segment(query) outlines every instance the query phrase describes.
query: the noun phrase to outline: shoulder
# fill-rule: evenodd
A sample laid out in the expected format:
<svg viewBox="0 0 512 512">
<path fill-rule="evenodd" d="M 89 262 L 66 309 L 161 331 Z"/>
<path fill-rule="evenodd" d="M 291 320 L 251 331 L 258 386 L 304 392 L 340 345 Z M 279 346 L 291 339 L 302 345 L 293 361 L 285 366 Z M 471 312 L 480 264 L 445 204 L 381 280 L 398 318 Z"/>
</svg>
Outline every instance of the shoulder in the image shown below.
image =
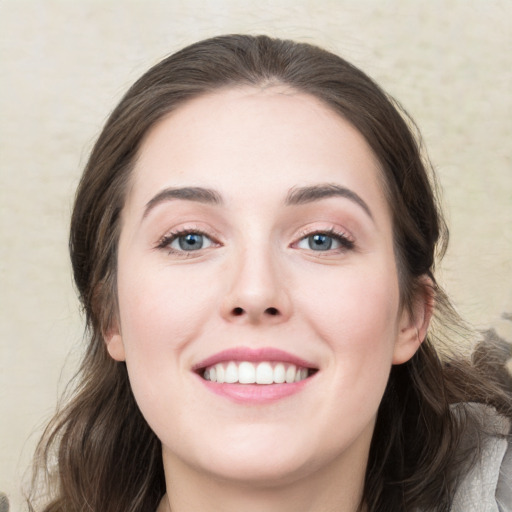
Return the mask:
<svg viewBox="0 0 512 512">
<path fill-rule="evenodd" d="M 463 408 L 471 415 L 476 424 L 467 429 L 461 444 L 461 448 L 465 453 L 472 452 L 472 464 L 460 480 L 455 493 L 451 512 L 512 512 L 512 450 L 511 423 L 509 419 L 499 415 L 490 407 L 474 404 L 464 404 Z"/>
</svg>

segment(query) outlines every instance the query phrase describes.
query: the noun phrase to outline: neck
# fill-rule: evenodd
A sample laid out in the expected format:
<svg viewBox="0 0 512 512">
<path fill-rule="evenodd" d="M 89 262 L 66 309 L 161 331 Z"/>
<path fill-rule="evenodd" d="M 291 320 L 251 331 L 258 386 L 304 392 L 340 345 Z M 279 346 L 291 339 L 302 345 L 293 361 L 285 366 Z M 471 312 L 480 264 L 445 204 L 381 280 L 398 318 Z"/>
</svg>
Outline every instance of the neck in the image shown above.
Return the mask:
<svg viewBox="0 0 512 512">
<path fill-rule="evenodd" d="M 343 468 L 339 467 L 325 468 L 319 471 L 309 473 L 302 478 L 279 484 L 261 484 L 245 483 L 223 480 L 191 470 L 184 465 L 180 467 L 174 466 L 172 471 L 166 470 L 167 493 L 159 507 L 157 512 L 189 512 L 194 509 L 204 512 L 259 512 L 263 510 L 270 512 L 362 512 L 366 509 L 360 507 L 365 476 L 366 464 L 359 461 Z"/>
</svg>

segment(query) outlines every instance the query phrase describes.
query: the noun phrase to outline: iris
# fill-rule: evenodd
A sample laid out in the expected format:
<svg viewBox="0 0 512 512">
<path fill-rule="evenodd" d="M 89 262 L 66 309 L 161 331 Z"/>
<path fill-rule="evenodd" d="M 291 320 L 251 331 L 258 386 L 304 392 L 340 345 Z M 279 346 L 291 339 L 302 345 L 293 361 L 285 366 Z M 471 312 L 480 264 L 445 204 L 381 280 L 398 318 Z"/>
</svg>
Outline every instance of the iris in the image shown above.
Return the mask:
<svg viewBox="0 0 512 512">
<path fill-rule="evenodd" d="M 318 233 L 308 237 L 308 245 L 310 249 L 317 251 L 324 251 L 328 250 L 332 248 L 333 241 L 332 237 L 322 233 Z"/>
<path fill-rule="evenodd" d="M 179 237 L 178 238 L 178 243 L 181 250 L 188 251 L 198 250 L 202 248 L 204 243 L 204 239 L 203 235 L 196 233 L 188 233 Z"/>
</svg>

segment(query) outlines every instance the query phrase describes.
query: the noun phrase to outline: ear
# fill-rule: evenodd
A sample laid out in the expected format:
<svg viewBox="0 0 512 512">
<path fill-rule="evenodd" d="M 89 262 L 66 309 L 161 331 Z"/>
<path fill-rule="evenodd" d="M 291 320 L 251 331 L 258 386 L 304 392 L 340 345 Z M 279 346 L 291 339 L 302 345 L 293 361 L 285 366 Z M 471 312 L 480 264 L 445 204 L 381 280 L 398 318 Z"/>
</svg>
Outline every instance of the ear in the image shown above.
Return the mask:
<svg viewBox="0 0 512 512">
<path fill-rule="evenodd" d="M 107 350 L 112 358 L 117 361 L 125 361 L 125 350 L 123 341 L 121 333 L 116 320 L 115 324 L 110 327 L 108 331 L 103 334 L 104 339 L 106 344 Z"/>
<path fill-rule="evenodd" d="M 110 272 L 95 285 L 92 300 L 92 308 L 96 315 L 101 326 L 102 336 L 109 354 L 115 361 L 125 361 L 125 353 L 124 344 L 122 338 L 118 312 L 116 310 L 116 291 L 114 273 Z"/>
<path fill-rule="evenodd" d="M 411 308 L 403 308 L 399 322 L 399 330 L 393 353 L 393 364 L 401 364 L 406 362 L 413 357 L 426 337 L 427 331 L 433 314 L 435 301 L 434 298 L 434 284 L 432 279 L 425 275 L 419 279 L 415 298 Z"/>
</svg>

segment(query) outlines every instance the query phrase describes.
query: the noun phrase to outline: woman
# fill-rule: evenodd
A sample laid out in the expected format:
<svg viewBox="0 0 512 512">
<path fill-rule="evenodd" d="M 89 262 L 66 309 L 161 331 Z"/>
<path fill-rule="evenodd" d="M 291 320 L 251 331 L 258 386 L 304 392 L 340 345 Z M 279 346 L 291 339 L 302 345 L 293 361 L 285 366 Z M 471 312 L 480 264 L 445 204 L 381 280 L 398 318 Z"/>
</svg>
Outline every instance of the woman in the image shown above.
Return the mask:
<svg viewBox="0 0 512 512">
<path fill-rule="evenodd" d="M 255 511 L 355 511 L 468 510 L 477 491 L 479 511 L 508 510 L 505 468 L 511 461 L 506 439 L 512 414 L 509 395 L 495 382 L 458 356 L 439 358 L 428 330 L 434 312 L 446 331 L 460 323 L 434 277 L 434 255 L 445 250 L 447 234 L 420 148 L 398 108 L 367 76 L 340 58 L 315 47 L 266 37 L 226 36 L 199 42 L 162 61 L 135 83 L 111 115 L 92 152 L 77 193 L 72 220 L 70 244 L 74 275 L 88 322 L 90 341 L 74 395 L 48 428 L 38 451 L 45 468 L 57 450 L 48 511 L 188 511 L 192 510 Z M 472 472 L 481 470 L 493 480 L 480 485 Z"/>
</svg>

